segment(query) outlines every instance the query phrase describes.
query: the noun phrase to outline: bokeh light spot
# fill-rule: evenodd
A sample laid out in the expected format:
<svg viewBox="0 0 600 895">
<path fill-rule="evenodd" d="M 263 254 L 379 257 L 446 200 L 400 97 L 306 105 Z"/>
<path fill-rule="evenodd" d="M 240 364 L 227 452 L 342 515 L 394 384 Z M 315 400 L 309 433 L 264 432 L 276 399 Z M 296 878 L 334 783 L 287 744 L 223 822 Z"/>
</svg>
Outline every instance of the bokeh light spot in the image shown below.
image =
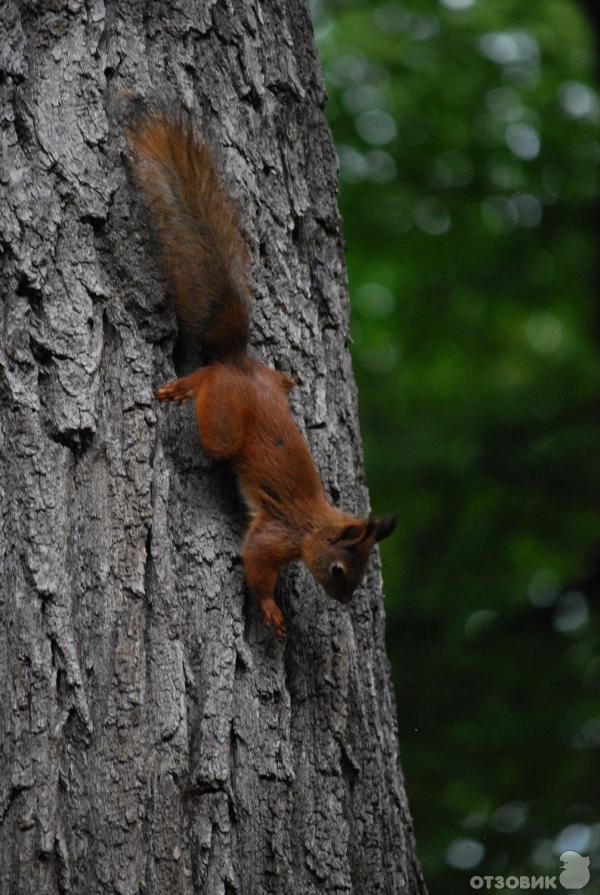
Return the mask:
<svg viewBox="0 0 600 895">
<path fill-rule="evenodd" d="M 590 749 L 600 747 L 600 718 L 591 718 L 586 720 L 576 733 L 573 742 L 574 748 L 581 749 Z"/>
<path fill-rule="evenodd" d="M 553 622 L 555 629 L 562 633 L 567 634 L 574 633 L 588 622 L 589 618 L 589 612 L 587 599 L 583 593 L 576 591 L 570 591 L 563 595 L 558 602 L 555 611 Z"/>
<path fill-rule="evenodd" d="M 371 110 L 382 107 L 386 104 L 384 95 L 380 87 L 376 85 L 367 83 L 357 83 L 348 87 L 343 94 L 342 100 L 345 108 L 352 114 L 357 114 L 366 110 Z"/>
<path fill-rule="evenodd" d="M 339 87 L 364 80 L 368 74 L 369 64 L 367 59 L 359 51 L 353 52 L 341 53 L 335 56 L 330 63 L 327 73 L 327 79 L 330 83 Z"/>
<path fill-rule="evenodd" d="M 365 156 L 353 147 L 346 145 L 340 145 L 338 148 L 338 155 L 340 166 L 341 177 L 348 182 L 356 182 L 366 178 L 368 171 L 368 164 Z"/>
<path fill-rule="evenodd" d="M 436 199 L 432 197 L 423 199 L 416 204 L 413 210 L 414 221 L 419 228 L 429 235 L 435 236 L 439 236 L 448 232 L 451 226 L 451 219 L 449 214 L 442 204 Z"/>
<path fill-rule="evenodd" d="M 535 572 L 530 581 L 528 588 L 528 596 L 531 603 L 538 608 L 545 608 L 551 605 L 555 602 L 560 590 L 560 580 L 557 574 L 554 570 L 547 568 L 541 568 Z"/>
<path fill-rule="evenodd" d="M 541 202 L 534 196 L 530 194 L 520 194 L 512 199 L 516 211 L 519 225 L 528 228 L 535 228 L 541 223 L 543 215 L 543 208 Z"/>
<path fill-rule="evenodd" d="M 366 159 L 368 167 L 368 176 L 370 180 L 379 183 L 385 183 L 393 180 L 397 173 L 397 168 L 394 159 L 386 152 L 382 150 L 373 150 L 366 154 Z"/>
<path fill-rule="evenodd" d="M 518 222 L 518 216 L 516 211 L 510 200 L 505 197 L 499 196 L 492 196 L 482 202 L 481 207 L 481 211 L 483 220 L 488 229 L 497 234 L 504 234 L 509 232 L 515 227 Z"/>
<path fill-rule="evenodd" d="M 474 839 L 456 839 L 448 848 L 446 852 L 446 860 L 449 865 L 457 869 L 466 870 L 476 867 L 481 861 L 485 853 L 485 849 L 482 843 Z"/>
<path fill-rule="evenodd" d="M 355 124 L 357 132 L 362 139 L 371 144 L 376 145 L 382 145 L 391 142 L 395 137 L 397 133 L 397 128 L 394 119 L 386 112 L 379 110 L 368 110 L 358 114 L 355 120 Z"/>
<path fill-rule="evenodd" d="M 503 833 L 513 833 L 522 828 L 526 821 L 527 817 L 527 807 L 525 803 L 521 802 L 511 802 L 501 806 L 492 813 L 489 823 L 492 828 L 498 832 Z"/>
<path fill-rule="evenodd" d="M 376 319 L 382 319 L 389 315 L 394 310 L 395 304 L 395 299 L 391 292 L 384 286 L 379 283 L 365 283 L 358 288 L 356 295 L 356 301 L 361 312 L 366 316 Z"/>
<path fill-rule="evenodd" d="M 479 41 L 479 47 L 484 56 L 497 64 L 506 65 L 537 62 L 539 58 L 539 48 L 536 40 L 530 35 L 521 31 L 508 31 L 504 32 L 491 32 L 483 35 Z"/>
<path fill-rule="evenodd" d="M 538 133 L 536 129 L 529 124 L 511 124 L 506 130 L 505 135 L 505 141 L 509 149 L 518 157 L 524 160 L 533 160 L 539 155 L 541 147 L 541 141 Z"/>
<path fill-rule="evenodd" d="M 445 7 L 453 11 L 461 11 L 466 10 L 472 8 L 475 4 L 475 0 L 440 0 L 440 3 Z"/>
<path fill-rule="evenodd" d="M 549 313 L 538 313 L 530 316 L 525 326 L 525 334 L 528 341 L 532 348 L 541 353 L 551 353 L 555 351 L 561 343 L 563 336 L 563 329 L 562 324 L 556 315 Z"/>
<path fill-rule="evenodd" d="M 560 854 L 566 851 L 576 851 L 583 855 L 588 850 L 591 837 L 591 831 L 589 826 L 584 824 L 571 824 L 563 829 L 556 838 L 553 844 L 553 849 L 556 854 Z"/>
<path fill-rule="evenodd" d="M 483 634 L 489 630 L 495 623 L 498 617 L 497 611 L 486 609 L 482 609 L 470 614 L 465 623 L 465 634 L 467 637 L 474 638 Z"/>
<path fill-rule="evenodd" d="M 563 83 L 559 90 L 559 99 L 561 106 L 566 113 L 574 118 L 590 118 L 595 119 L 598 113 L 600 105 L 597 94 L 591 88 L 584 84 L 576 81 L 571 81 Z"/>
</svg>

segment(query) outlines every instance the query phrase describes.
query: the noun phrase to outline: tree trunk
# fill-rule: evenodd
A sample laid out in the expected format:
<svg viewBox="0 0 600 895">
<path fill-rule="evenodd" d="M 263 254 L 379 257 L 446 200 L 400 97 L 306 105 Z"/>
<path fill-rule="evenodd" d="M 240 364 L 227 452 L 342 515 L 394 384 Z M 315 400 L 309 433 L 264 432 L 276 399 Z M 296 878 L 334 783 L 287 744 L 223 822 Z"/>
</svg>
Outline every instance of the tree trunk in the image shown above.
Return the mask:
<svg viewBox="0 0 600 895">
<path fill-rule="evenodd" d="M 410 819 L 397 760 L 394 706 L 385 653 L 381 582 L 377 559 L 349 610 L 330 602 L 300 567 L 284 575 L 278 593 L 289 633 L 285 644 L 274 639 L 245 590 L 238 550 L 245 522 L 230 471 L 202 456 L 192 408 L 157 407 L 152 390 L 182 370 L 154 243 L 124 160 L 124 139 L 111 111 L 124 88 L 150 97 L 163 90 L 185 107 L 210 135 L 237 199 L 252 253 L 255 290 L 253 345 L 260 356 L 298 379 L 292 403 L 333 499 L 351 510 L 368 511 L 349 352 L 348 297 L 336 200 L 336 160 L 322 112 L 324 93 L 307 10 L 302 2 L 223 0 L 157 2 L 57 0 L 16 4 L 8 0 L 0 12 L 2 114 L 0 231 L 4 306 L 0 321 L 1 467 L 0 561 L 2 626 L 0 632 L 0 891 L 9 895 L 69 893 L 215 893 L 422 893 Z"/>
<path fill-rule="evenodd" d="M 580 1 L 594 31 L 596 49 L 600 51 L 600 10 L 596 1 L 597 0 L 580 0 Z M 597 59 L 596 66 L 596 70 L 599 71 L 599 66 L 600 64 Z"/>
<path fill-rule="evenodd" d="M 593 34 L 593 46 L 595 50 L 595 61 L 593 73 L 596 77 L 596 80 L 600 82 L 600 9 L 597 0 L 579 0 L 582 6 Z M 592 286 L 596 301 L 594 320 L 594 331 L 597 343 L 600 343 L 600 257 L 596 254 L 594 261 L 592 275 Z M 589 215 L 590 228 L 594 234 L 598 234 L 600 230 L 600 201 L 597 197 L 591 204 Z M 600 577 L 595 575 L 594 580 L 600 585 Z"/>
</svg>

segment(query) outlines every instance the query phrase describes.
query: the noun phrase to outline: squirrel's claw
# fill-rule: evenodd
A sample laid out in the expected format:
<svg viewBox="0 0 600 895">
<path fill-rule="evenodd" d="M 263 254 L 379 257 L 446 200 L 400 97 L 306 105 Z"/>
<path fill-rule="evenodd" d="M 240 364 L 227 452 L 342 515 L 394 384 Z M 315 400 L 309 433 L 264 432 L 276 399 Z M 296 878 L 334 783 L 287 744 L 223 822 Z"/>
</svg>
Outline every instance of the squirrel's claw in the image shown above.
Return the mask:
<svg viewBox="0 0 600 895">
<path fill-rule="evenodd" d="M 272 599 L 271 601 L 264 603 L 262 607 L 263 619 L 266 625 L 272 628 L 277 637 L 281 639 L 286 636 L 286 631 L 283 616 L 280 609 Z"/>
</svg>

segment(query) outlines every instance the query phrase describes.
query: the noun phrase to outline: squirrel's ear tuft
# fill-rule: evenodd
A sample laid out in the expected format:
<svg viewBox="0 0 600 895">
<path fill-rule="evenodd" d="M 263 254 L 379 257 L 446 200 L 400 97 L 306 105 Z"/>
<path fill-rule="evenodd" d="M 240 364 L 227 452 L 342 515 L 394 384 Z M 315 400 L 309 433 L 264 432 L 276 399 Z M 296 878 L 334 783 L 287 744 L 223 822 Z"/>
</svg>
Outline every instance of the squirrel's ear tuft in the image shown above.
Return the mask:
<svg viewBox="0 0 600 895">
<path fill-rule="evenodd" d="M 378 542 L 386 538 L 393 533 L 396 527 L 397 519 L 395 515 L 389 515 L 375 524 L 374 537 L 375 542 Z"/>
</svg>

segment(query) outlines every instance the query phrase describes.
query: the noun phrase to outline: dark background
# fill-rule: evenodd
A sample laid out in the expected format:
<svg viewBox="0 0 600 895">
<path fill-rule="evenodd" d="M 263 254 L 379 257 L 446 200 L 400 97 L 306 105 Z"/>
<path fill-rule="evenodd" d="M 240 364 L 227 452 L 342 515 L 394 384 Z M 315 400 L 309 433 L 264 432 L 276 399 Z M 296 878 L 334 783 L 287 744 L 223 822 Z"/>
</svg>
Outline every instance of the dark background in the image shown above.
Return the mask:
<svg viewBox="0 0 600 895">
<path fill-rule="evenodd" d="M 353 309 L 354 354 L 372 504 L 380 513 L 398 509 L 400 530 L 383 547 L 388 639 L 397 696 L 401 753 L 426 880 L 432 893 L 466 893 L 472 874 L 557 875 L 559 853 L 570 848 L 592 857 L 592 880 L 584 892 L 600 892 L 600 651 L 598 599 L 600 584 L 600 302 L 598 272 L 600 105 L 596 82 L 597 8 L 566 0 L 416 0 L 386 2 L 328 0 L 314 5 L 315 26 L 328 88 L 327 111 L 340 157 L 341 192 Z"/>
</svg>

